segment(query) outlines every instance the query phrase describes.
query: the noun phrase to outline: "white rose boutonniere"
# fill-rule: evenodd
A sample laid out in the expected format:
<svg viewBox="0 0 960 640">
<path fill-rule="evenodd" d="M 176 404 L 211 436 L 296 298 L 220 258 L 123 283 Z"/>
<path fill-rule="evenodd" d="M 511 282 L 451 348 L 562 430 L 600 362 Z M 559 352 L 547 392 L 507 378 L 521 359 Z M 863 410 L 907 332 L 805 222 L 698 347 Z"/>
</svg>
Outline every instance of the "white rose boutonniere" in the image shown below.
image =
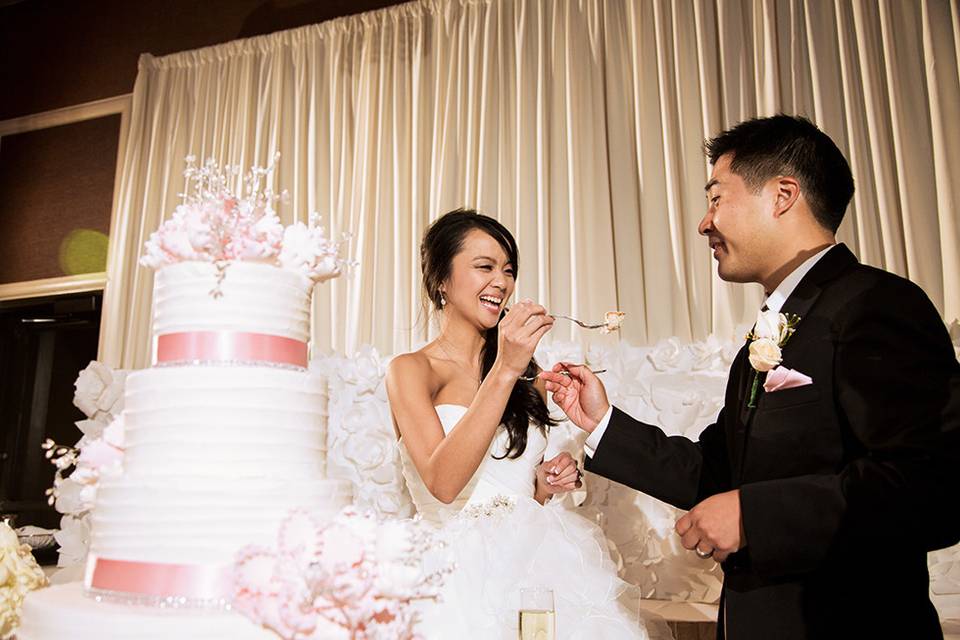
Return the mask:
<svg viewBox="0 0 960 640">
<path fill-rule="evenodd" d="M 759 311 L 756 324 L 753 330 L 746 338 L 750 341 L 749 350 L 749 361 L 753 369 L 753 374 L 748 408 L 756 408 L 756 397 L 760 383 L 760 377 L 780 365 L 782 361 L 782 349 L 793 334 L 800 320 L 799 316 L 768 311 Z"/>
</svg>

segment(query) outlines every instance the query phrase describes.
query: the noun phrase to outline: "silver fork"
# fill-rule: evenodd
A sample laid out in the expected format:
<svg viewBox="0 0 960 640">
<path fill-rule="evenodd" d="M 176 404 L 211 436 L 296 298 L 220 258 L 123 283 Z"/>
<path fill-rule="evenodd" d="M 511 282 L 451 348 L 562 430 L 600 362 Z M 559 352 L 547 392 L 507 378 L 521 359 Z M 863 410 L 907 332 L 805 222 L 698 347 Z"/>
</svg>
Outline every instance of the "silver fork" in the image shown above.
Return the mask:
<svg viewBox="0 0 960 640">
<path fill-rule="evenodd" d="M 607 326 L 606 322 L 594 324 L 587 323 L 576 318 L 567 315 L 561 314 L 549 313 L 550 317 L 566 319 L 573 322 L 583 328 L 588 329 L 598 329 Z M 509 307 L 504 309 L 505 313 L 510 311 Z"/>
<path fill-rule="evenodd" d="M 561 314 L 550 314 L 555 318 L 559 318 L 566 319 L 575 323 L 583 328 L 588 329 L 596 329 L 605 327 L 607 324 L 606 322 L 595 324 L 590 324 L 570 316 L 565 315 Z"/>
<path fill-rule="evenodd" d="M 537 379 L 538 376 L 522 376 L 517 379 L 523 381 L 531 382 Z M 591 370 L 591 373 L 598 374 L 606 373 L 607 369 L 599 369 L 597 370 Z M 558 373 L 569 377 L 571 375 L 568 371 L 565 370 Z"/>
</svg>

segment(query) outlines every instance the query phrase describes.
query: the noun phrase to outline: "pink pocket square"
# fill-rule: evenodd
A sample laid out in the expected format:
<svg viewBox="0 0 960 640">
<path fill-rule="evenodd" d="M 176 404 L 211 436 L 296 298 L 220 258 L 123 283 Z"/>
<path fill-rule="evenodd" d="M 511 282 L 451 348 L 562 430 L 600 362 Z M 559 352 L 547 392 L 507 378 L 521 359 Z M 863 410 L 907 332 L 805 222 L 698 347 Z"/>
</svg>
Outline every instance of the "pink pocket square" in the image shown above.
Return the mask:
<svg viewBox="0 0 960 640">
<path fill-rule="evenodd" d="M 809 376 L 794 370 L 780 366 L 768 372 L 763 387 L 766 392 L 770 392 L 798 387 L 812 384 L 813 380 Z"/>
</svg>

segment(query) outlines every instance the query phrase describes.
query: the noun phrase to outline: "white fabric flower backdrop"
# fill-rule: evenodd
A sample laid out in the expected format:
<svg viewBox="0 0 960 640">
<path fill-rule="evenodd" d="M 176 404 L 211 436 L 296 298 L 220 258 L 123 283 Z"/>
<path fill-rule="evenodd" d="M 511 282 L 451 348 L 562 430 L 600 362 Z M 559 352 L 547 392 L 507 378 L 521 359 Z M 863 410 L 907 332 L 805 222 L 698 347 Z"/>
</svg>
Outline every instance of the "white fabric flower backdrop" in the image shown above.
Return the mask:
<svg viewBox="0 0 960 640">
<path fill-rule="evenodd" d="M 637 417 L 663 426 L 669 433 L 696 438 L 700 431 L 715 418 L 721 403 L 727 368 L 739 345 L 714 340 L 685 345 L 674 339 L 644 349 L 627 345 L 594 349 L 585 354 L 581 346 L 571 343 L 552 343 L 538 350 L 538 361 L 546 368 L 561 360 L 581 362 L 609 370 L 604 376 L 612 401 Z M 316 360 L 313 366 L 329 375 L 328 444 L 328 474 L 354 481 L 357 506 L 374 509 L 383 515 L 412 515 L 413 507 L 402 478 L 393 427 L 382 381 L 387 360 L 368 346 L 352 358 L 332 356 Z M 679 513 L 675 508 L 597 476 L 588 475 L 585 489 L 565 500 L 566 506 L 603 525 L 612 543 L 611 550 L 620 558 L 625 578 L 641 587 L 644 597 L 709 602 L 718 600 L 721 580 L 717 564 L 697 559 L 683 550 L 672 528 Z M 581 456 L 584 433 L 566 421 L 550 432 L 547 457 L 563 449 Z"/>
<path fill-rule="evenodd" d="M 637 419 L 658 425 L 670 435 L 680 435 L 693 439 L 714 420 L 721 407 L 728 369 L 742 342 L 711 337 L 704 341 L 685 344 L 674 337 L 645 348 L 623 343 L 584 350 L 578 343 L 543 344 L 537 353 L 538 362 L 547 369 L 559 361 L 586 362 L 592 367 L 606 369 L 603 379 L 611 401 Z M 364 347 L 355 356 L 328 355 L 315 358 L 309 366 L 318 386 L 326 385 L 328 398 L 327 423 L 327 475 L 352 481 L 356 506 L 389 517 L 408 518 L 415 513 L 402 476 L 396 440 L 384 386 L 387 357 L 382 357 L 374 348 Z M 655 499 L 589 473 L 583 490 L 564 498 L 564 505 L 603 526 L 624 578 L 640 587 L 645 598 L 700 602 L 717 602 L 723 577 L 716 562 L 700 559 L 682 548 L 672 528 L 682 512 Z M 89 418 L 76 424 L 83 434 L 77 445 L 81 466 L 56 486 L 56 509 L 64 514 L 56 537 L 61 547 L 59 565 L 68 569 L 53 580 L 79 579 L 89 543 L 89 512 L 95 500 L 98 474 L 115 469 L 93 465 L 94 474 L 82 464 L 85 453 L 116 442 L 107 428 L 121 413 L 125 374 L 93 361 L 78 377 L 75 403 Z M 932 596 L 943 617 L 960 617 L 960 545 L 929 554 Z M 547 457 L 563 449 L 582 457 L 583 432 L 565 421 L 550 432 Z M 960 322 L 949 327 L 956 351 L 960 358 Z M 745 335 L 748 327 L 741 327 L 734 335 Z"/>
</svg>

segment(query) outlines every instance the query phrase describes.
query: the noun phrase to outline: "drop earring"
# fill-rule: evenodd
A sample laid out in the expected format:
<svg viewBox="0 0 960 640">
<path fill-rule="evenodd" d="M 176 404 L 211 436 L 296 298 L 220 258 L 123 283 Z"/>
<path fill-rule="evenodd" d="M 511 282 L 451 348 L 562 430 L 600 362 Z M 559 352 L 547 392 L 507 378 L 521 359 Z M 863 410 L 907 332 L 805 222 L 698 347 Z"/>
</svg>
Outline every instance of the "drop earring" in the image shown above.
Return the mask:
<svg viewBox="0 0 960 640">
<path fill-rule="evenodd" d="M 446 305 L 446 300 L 443 293 L 441 291 L 440 300 L 440 306 L 443 307 Z"/>
</svg>

